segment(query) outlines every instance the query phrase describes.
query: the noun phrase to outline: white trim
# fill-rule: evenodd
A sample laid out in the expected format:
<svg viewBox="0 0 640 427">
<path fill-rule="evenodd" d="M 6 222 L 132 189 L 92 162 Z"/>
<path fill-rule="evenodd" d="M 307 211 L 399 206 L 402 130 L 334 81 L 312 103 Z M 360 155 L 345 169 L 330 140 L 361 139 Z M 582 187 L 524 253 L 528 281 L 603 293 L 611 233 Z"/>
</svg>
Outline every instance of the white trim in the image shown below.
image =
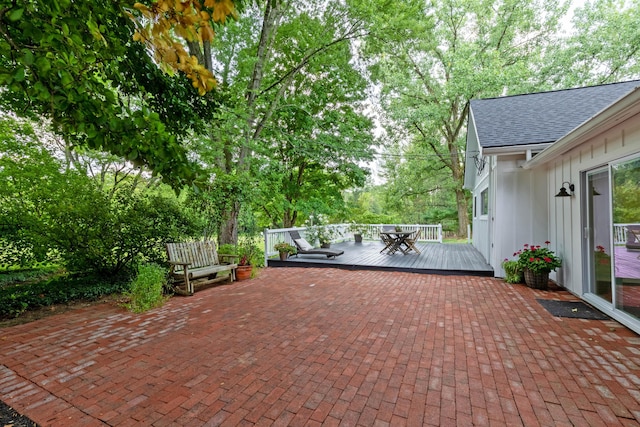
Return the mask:
<svg viewBox="0 0 640 427">
<path fill-rule="evenodd" d="M 484 147 L 482 150 L 483 154 L 488 155 L 500 155 L 523 154 L 529 152 L 533 153 L 537 152 L 541 152 L 547 148 L 553 145 L 553 143 L 539 143 L 537 144 L 530 144 L 516 145 L 496 147 Z"/>
</svg>

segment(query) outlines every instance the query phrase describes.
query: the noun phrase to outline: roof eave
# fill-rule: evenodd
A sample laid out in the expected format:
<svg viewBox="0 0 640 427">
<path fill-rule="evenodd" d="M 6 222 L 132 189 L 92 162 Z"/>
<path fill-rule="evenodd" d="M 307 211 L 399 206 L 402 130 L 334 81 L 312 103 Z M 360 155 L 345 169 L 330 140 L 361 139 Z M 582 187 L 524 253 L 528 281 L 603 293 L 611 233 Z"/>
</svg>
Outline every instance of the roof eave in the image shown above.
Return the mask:
<svg viewBox="0 0 640 427">
<path fill-rule="evenodd" d="M 547 143 L 525 144 L 519 145 L 515 145 L 495 147 L 484 147 L 482 151 L 486 155 L 505 155 L 518 154 L 525 153 L 529 151 L 542 151 L 547 148 L 554 144 L 552 141 Z"/>
<path fill-rule="evenodd" d="M 628 118 L 640 113 L 640 87 L 637 87 L 627 94 L 592 117 L 587 120 L 541 152 L 530 160 L 524 163 L 522 167 L 525 169 L 530 169 L 538 167 L 547 163 L 573 149 L 588 140 L 602 133 Z"/>
</svg>

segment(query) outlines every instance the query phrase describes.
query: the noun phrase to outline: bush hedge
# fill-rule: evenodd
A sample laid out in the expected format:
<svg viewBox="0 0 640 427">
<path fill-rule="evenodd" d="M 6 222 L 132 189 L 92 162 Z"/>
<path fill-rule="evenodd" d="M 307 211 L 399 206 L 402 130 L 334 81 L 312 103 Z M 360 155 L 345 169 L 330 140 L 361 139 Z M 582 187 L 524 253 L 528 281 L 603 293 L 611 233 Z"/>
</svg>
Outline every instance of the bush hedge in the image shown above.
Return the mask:
<svg viewBox="0 0 640 427">
<path fill-rule="evenodd" d="M 66 275 L 32 284 L 14 284 L 0 289 L 0 318 L 10 318 L 17 317 L 26 311 L 41 307 L 68 303 L 79 300 L 93 301 L 107 295 L 122 293 L 129 290 L 131 277 L 123 274 L 117 277 L 108 279 L 102 277 L 83 275 Z"/>
</svg>

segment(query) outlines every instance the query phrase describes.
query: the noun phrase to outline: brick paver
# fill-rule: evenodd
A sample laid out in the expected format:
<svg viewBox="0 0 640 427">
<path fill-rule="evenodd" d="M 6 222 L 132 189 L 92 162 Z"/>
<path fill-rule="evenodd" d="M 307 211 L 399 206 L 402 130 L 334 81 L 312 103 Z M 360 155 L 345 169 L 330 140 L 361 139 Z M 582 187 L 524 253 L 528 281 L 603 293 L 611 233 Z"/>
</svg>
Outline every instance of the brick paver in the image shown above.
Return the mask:
<svg viewBox="0 0 640 427">
<path fill-rule="evenodd" d="M 534 298 L 576 299 L 565 291 L 539 291 L 489 278 L 305 268 L 264 269 L 256 279 L 203 290 L 190 297 L 174 297 L 163 307 L 138 316 L 107 304 L 61 314 L 27 324 L 0 330 L 0 399 L 43 426 L 302 425 L 406 426 L 439 425 L 477 426 L 640 425 L 640 338 L 616 322 L 551 317 Z"/>
</svg>

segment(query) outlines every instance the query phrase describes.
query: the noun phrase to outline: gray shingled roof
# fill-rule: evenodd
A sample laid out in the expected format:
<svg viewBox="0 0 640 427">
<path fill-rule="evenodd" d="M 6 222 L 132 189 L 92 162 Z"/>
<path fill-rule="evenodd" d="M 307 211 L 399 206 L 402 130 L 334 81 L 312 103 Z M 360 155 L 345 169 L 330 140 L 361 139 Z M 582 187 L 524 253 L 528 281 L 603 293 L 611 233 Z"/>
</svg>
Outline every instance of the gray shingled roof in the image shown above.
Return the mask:
<svg viewBox="0 0 640 427">
<path fill-rule="evenodd" d="M 555 91 L 486 99 L 472 100 L 470 104 L 480 145 L 484 148 L 493 147 L 502 147 L 554 142 L 640 85 L 640 80 L 626 82 Z"/>
</svg>

